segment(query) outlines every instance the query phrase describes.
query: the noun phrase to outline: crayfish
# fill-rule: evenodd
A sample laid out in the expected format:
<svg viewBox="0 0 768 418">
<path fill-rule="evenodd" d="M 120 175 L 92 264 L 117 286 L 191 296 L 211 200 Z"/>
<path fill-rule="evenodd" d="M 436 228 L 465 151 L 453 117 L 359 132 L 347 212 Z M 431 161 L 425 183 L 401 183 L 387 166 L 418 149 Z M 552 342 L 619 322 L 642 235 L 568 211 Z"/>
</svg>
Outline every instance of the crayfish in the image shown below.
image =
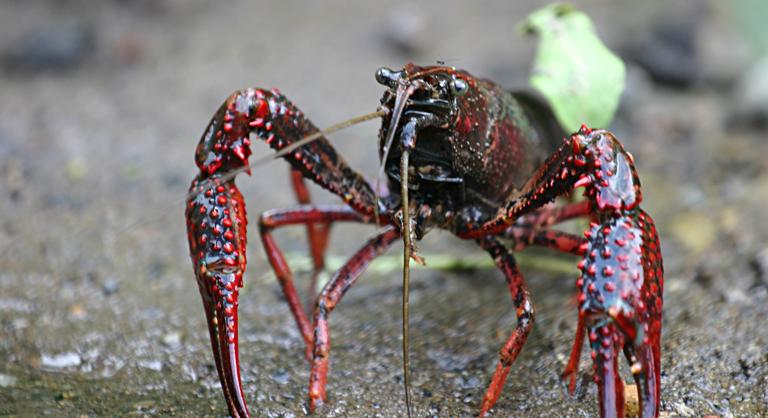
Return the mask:
<svg viewBox="0 0 768 418">
<path fill-rule="evenodd" d="M 327 400 L 326 387 L 330 352 L 329 315 L 369 264 L 401 238 L 404 243 L 404 345 L 406 401 L 410 415 L 407 364 L 407 281 L 409 260 L 420 261 L 414 244 L 433 228 L 443 228 L 461 239 L 473 240 L 492 257 L 505 277 L 518 321 L 500 352 L 498 363 L 480 407 L 481 417 L 489 413 L 499 397 L 508 374 L 532 328 L 535 316 L 530 291 L 512 253 L 532 244 L 579 256 L 578 323 L 574 345 L 562 380 L 573 393 L 584 337 L 589 341 L 602 417 L 623 417 L 623 382 L 618 369 L 619 351 L 623 351 L 637 386 L 642 418 L 659 415 L 663 267 L 658 237 L 651 217 L 639 207 L 643 196 L 632 156 L 611 132 L 583 127 L 564 138 L 539 103 L 528 95 L 508 92 L 492 82 L 444 65 L 422 67 L 407 63 L 401 71 L 380 68 L 375 79 L 386 88 L 376 117 L 382 118 L 378 149 L 388 193 L 351 168 L 300 110 L 277 90 L 246 89 L 233 93 L 215 113 L 197 147 L 195 157 L 200 172 L 192 183 L 186 209 L 189 246 L 210 335 L 216 368 L 230 413 L 237 417 L 250 416 L 241 384 L 238 341 L 238 295 L 246 265 L 246 208 L 234 180 L 235 174 L 250 170 L 251 140 L 264 141 L 289 163 L 299 206 L 262 212 L 258 224 L 262 244 L 306 345 L 310 364 L 309 407 L 312 412 Z M 330 226 L 338 221 L 379 225 L 378 231 L 330 279 L 316 299 L 311 320 L 302 308 L 288 263 L 273 237 L 273 230 L 290 225 L 305 225 L 315 269 L 322 270 Z M 312 205 L 307 191 L 306 178 L 341 198 L 343 205 Z M 587 217 L 591 222 L 583 237 L 548 228 L 555 224 L 578 217 Z M 557 206 L 550 203 L 557 197 L 570 195 L 576 188 L 584 188 L 585 199 Z"/>
</svg>

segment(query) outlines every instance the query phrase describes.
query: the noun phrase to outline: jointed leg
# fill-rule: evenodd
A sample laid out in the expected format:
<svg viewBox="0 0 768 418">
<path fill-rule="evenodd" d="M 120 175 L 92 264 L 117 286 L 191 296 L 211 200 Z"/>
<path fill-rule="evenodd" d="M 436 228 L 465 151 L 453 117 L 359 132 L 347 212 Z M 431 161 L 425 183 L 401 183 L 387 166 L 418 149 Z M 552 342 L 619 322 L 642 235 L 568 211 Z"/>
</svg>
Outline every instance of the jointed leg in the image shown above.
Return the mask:
<svg viewBox="0 0 768 418">
<path fill-rule="evenodd" d="M 511 241 L 510 249 L 517 252 L 522 250 L 532 245 L 540 246 L 564 253 L 576 255 L 583 255 L 586 241 L 584 238 L 568 233 L 556 230 L 538 230 L 533 227 L 525 226 L 513 226 L 506 229 L 500 237 Z"/>
<path fill-rule="evenodd" d="M 587 199 L 582 201 L 560 205 L 550 204 L 543 207 L 518 219 L 515 225 L 529 225 L 540 229 L 544 229 L 556 224 L 580 217 L 592 214 L 590 202 Z"/>
<path fill-rule="evenodd" d="M 363 218 L 346 206 L 315 206 L 309 205 L 285 209 L 268 211 L 262 214 L 259 221 L 259 231 L 266 254 L 278 281 L 299 329 L 306 344 L 308 358 L 312 345 L 312 333 L 310 324 L 296 291 L 293 281 L 293 275 L 282 252 L 276 243 L 272 235 L 272 231 L 277 228 L 288 225 L 315 224 L 319 223 L 330 224 L 334 222 L 345 221 L 364 222 Z"/>
<path fill-rule="evenodd" d="M 399 230 L 388 226 L 384 231 L 372 239 L 347 261 L 345 265 L 338 270 L 324 288 L 318 299 L 314 314 L 314 338 L 312 363 L 309 392 L 310 404 L 310 411 L 313 411 L 327 399 L 326 388 L 330 348 L 330 337 L 328 323 L 328 317 L 346 292 L 355 282 L 373 260 L 385 252 L 400 236 Z"/>
<path fill-rule="evenodd" d="M 503 237 L 512 241 L 511 250 L 520 251 L 530 245 L 535 245 L 570 254 L 584 256 L 587 240 L 581 237 L 555 230 L 536 230 L 532 227 L 514 226 L 509 228 L 504 232 Z M 576 388 L 576 379 L 578 372 L 578 368 L 585 335 L 584 315 L 580 313 L 569 361 L 562 375 L 562 379 L 567 385 L 567 389 L 570 395 L 574 395 Z"/>
<path fill-rule="evenodd" d="M 515 329 L 505 344 L 500 353 L 499 363 L 482 401 L 480 416 L 485 416 L 497 401 L 511 367 L 521 350 L 533 325 L 534 319 L 534 308 L 530 298 L 530 293 L 523 277 L 518 268 L 512 253 L 493 237 L 485 237 L 477 240 L 481 247 L 488 252 L 505 275 L 516 311 L 517 324 Z"/>
<path fill-rule="evenodd" d="M 562 381 L 566 383 L 568 392 L 572 397 L 575 393 L 576 389 L 577 376 L 579 368 L 579 364 L 586 330 L 584 313 L 583 315 L 580 311 L 575 335 L 568 363 L 561 377 Z"/>
<path fill-rule="evenodd" d="M 310 282 L 307 293 L 305 305 L 310 312 L 316 297 L 317 277 L 325 268 L 324 257 L 330 231 L 331 223 L 307 223 L 306 227 L 308 240 L 313 266 Z M 291 169 L 291 178 L 292 184 L 298 203 L 302 205 L 306 205 L 311 203 L 310 195 L 304 178 L 301 172 L 295 169 Z"/>
</svg>

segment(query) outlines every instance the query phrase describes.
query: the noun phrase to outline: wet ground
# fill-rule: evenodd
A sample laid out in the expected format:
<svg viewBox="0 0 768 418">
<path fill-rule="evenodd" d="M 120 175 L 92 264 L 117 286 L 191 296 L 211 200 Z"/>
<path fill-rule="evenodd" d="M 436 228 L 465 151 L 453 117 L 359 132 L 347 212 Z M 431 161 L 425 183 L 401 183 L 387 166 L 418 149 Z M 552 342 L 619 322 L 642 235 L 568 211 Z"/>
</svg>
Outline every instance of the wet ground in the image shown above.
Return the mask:
<svg viewBox="0 0 768 418">
<path fill-rule="evenodd" d="M 321 127 L 375 109 L 382 89 L 372 80 L 376 67 L 442 61 L 512 86 L 523 85 L 535 43 L 515 32 L 516 24 L 537 5 L 509 5 L 504 2 L 422 2 L 409 6 L 387 2 L 354 6 L 333 2 L 283 2 L 280 7 L 235 0 L 218 7 L 203 1 L 68 1 L 0 2 L 0 416 L 224 415 L 226 411 L 209 351 L 201 305 L 187 255 L 182 198 L 194 173 L 193 149 L 209 117 L 231 91 L 246 86 L 278 87 Z M 765 112 L 745 75 L 756 58 L 738 32 L 741 25 L 721 3 L 689 2 L 672 8 L 664 2 L 616 2 L 609 9 L 601 1 L 576 2 L 593 16 L 602 36 L 629 61 L 629 87 L 613 129 L 635 156 L 644 183 L 645 207 L 655 218 L 662 237 L 666 271 L 663 348 L 662 409 L 667 416 L 768 416 L 768 291 L 768 147 Z M 474 414 L 514 318 L 504 282 L 498 271 L 481 266 L 469 271 L 415 270 L 412 287 L 412 368 L 417 416 L 470 416 Z M 333 345 L 329 386 L 330 404 L 319 416 L 400 416 L 404 410 L 400 377 L 400 279 L 396 248 L 352 289 L 331 319 Z M 576 274 L 553 268 L 576 260 L 527 251 L 520 256 L 537 305 L 537 323 L 496 407 L 496 416 L 596 416 L 595 385 L 584 383 L 574 400 L 566 397 L 557 377 L 565 364 L 576 323 L 572 289 Z M 299 336 L 269 272 L 256 236 L 251 235 L 247 284 L 241 295 L 241 353 L 247 397 L 256 416 L 304 416 L 308 373 Z M 267 164 L 239 181 L 251 214 L 293 203 L 283 163 Z M 331 138 L 353 165 L 374 176 L 376 123 L 351 128 Z M 330 258 L 343 261 L 373 230 L 343 225 L 334 231 Z M 437 232 L 421 245 L 423 253 L 482 256 L 473 246 Z M 295 260 L 304 259 L 303 229 L 282 231 L 278 239 Z M 591 382 L 587 355 L 582 363 L 584 382 Z M 334 201 L 315 188 L 317 201 Z"/>
</svg>

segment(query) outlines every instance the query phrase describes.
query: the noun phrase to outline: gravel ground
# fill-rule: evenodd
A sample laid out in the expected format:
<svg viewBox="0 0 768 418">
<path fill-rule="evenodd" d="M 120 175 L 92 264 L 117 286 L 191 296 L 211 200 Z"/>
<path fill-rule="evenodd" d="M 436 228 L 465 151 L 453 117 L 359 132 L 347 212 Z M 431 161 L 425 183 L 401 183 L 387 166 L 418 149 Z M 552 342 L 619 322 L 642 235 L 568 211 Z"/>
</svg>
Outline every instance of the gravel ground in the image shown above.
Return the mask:
<svg viewBox="0 0 768 418">
<path fill-rule="evenodd" d="M 264 3 L 232 0 L 218 6 L 200 0 L 0 1 L 0 416 L 224 415 L 226 411 L 209 350 L 201 304 L 188 259 L 183 216 L 183 195 L 195 171 L 192 152 L 209 117 L 231 91 L 247 86 L 278 87 L 321 127 L 375 109 L 382 90 L 372 79 L 376 67 L 442 61 L 512 87 L 524 85 L 535 42 L 518 34 L 516 24 L 543 2 L 441 2 L 349 4 L 340 1 Z M 602 37 L 629 62 L 629 86 L 613 129 L 635 156 L 644 185 L 645 207 L 655 218 L 662 237 L 666 271 L 662 373 L 662 408 L 666 416 L 768 416 L 768 329 L 760 322 L 768 313 L 768 199 L 768 147 L 765 110 L 744 99 L 743 76 L 755 58 L 738 33 L 739 25 L 720 2 L 576 2 L 594 18 Z M 471 416 L 476 412 L 500 348 L 515 320 L 502 276 L 492 268 L 468 271 L 414 270 L 412 300 L 412 367 L 416 416 Z M 384 263 L 365 276 L 334 313 L 331 323 L 334 340 L 329 381 L 330 403 L 318 416 L 402 416 L 403 404 L 400 376 L 400 272 Z M 256 235 L 251 235 L 247 284 L 241 295 L 241 359 L 250 410 L 259 416 L 304 416 L 308 368 L 302 357 L 303 344 L 269 271 Z M 557 273 L 551 268 L 526 268 L 539 314 L 535 327 L 495 409 L 497 416 L 597 416 L 595 386 L 584 383 L 573 400 L 565 395 L 558 377 L 566 362 L 576 322 L 573 294 L 574 274 Z M 261 210 L 293 204 L 284 163 L 271 163 L 239 181 L 253 219 Z M 375 122 L 340 132 L 331 139 L 353 165 L 375 175 Z M 334 230 L 330 258 L 346 258 L 373 230 L 345 225 Z M 483 254 L 472 246 L 438 231 L 421 244 L 425 254 Z M 305 254 L 302 228 L 281 231 L 278 238 L 290 254 Z M 541 252 L 524 252 L 522 263 L 562 264 L 576 261 Z M 313 188 L 317 202 L 334 202 L 327 194 Z M 583 382 L 591 380 L 587 355 L 582 364 Z"/>
</svg>

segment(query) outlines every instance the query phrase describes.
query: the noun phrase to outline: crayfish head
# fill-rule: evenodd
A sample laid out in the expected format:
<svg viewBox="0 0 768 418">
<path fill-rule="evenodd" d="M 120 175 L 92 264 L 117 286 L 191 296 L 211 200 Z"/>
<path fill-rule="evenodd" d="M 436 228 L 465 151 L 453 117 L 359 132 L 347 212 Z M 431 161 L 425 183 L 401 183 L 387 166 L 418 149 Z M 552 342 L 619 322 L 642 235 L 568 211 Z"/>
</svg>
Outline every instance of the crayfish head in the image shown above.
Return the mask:
<svg viewBox="0 0 768 418">
<path fill-rule="evenodd" d="M 455 129 L 455 122 L 460 111 L 475 95 L 478 82 L 467 73 L 452 67 L 440 66 L 421 67 L 407 63 L 402 70 L 397 71 L 382 67 L 376 71 L 376 81 L 388 88 L 381 99 L 381 109 L 385 111 L 379 137 L 379 152 L 381 164 L 378 179 L 387 175 L 389 190 L 399 190 L 404 178 L 409 178 L 408 189 L 419 194 L 429 194 L 432 203 L 446 200 L 443 195 L 459 188 L 463 179 L 454 172 L 452 139 Z M 410 150 L 409 176 L 403 176 L 401 158 L 404 150 Z"/>
<path fill-rule="evenodd" d="M 389 113 L 384 119 L 382 130 L 385 134 L 397 128 L 399 124 L 391 122 L 400 120 L 399 116 L 403 116 L 404 121 L 408 119 L 406 115 L 430 115 L 439 121 L 430 125 L 448 128 L 453 121 L 460 98 L 471 95 L 471 91 L 476 88 L 476 82 L 472 76 L 465 72 L 452 67 L 440 66 L 421 67 L 410 63 L 404 66 L 402 70 L 395 71 L 385 67 L 380 68 L 376 71 L 375 78 L 378 83 L 388 88 L 381 99 L 381 107 Z M 402 105 L 398 107 L 398 98 L 402 101 Z"/>
</svg>

